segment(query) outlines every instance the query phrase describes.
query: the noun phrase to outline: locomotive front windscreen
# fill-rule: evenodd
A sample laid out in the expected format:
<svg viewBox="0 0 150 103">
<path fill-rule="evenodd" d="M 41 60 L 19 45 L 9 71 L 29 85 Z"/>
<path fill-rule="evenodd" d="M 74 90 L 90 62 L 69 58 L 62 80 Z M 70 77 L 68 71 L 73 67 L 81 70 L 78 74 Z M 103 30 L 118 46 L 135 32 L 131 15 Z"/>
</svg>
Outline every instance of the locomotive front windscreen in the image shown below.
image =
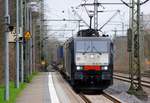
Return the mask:
<svg viewBox="0 0 150 103">
<path fill-rule="evenodd" d="M 105 41 L 77 41 L 76 44 L 76 52 L 85 53 L 89 53 L 91 52 L 96 53 L 101 53 L 108 52 L 108 44 L 107 43 L 109 42 Z"/>
<path fill-rule="evenodd" d="M 76 41 L 76 47 L 75 51 L 76 55 L 75 53 L 76 56 L 75 56 L 76 65 L 108 65 L 109 63 L 109 42 L 106 40 L 100 40 L 102 41 L 98 40 L 80 40 Z"/>
</svg>

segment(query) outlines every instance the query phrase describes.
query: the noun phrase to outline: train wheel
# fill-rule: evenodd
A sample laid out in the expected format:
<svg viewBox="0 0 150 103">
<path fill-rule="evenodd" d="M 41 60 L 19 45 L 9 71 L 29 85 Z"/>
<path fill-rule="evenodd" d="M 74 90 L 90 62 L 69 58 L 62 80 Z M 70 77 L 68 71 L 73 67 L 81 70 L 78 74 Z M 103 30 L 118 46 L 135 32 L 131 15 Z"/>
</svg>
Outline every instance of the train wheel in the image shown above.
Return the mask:
<svg viewBox="0 0 150 103">
<path fill-rule="evenodd" d="M 73 90 L 78 94 L 79 92 L 80 94 L 80 88 L 78 84 L 77 85 L 77 81 L 73 80 L 71 85 L 72 85 Z"/>
</svg>

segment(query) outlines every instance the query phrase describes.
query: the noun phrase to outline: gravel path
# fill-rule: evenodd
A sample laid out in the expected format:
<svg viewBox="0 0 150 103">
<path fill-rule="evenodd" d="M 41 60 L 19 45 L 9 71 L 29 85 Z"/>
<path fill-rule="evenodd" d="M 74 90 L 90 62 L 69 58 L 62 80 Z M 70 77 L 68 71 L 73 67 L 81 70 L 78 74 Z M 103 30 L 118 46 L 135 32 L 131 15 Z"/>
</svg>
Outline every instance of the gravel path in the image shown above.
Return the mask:
<svg viewBox="0 0 150 103">
<path fill-rule="evenodd" d="M 123 101 L 125 102 L 123 103 L 150 103 L 150 88 L 143 88 L 146 92 L 148 95 L 148 100 L 141 100 L 136 97 L 133 95 L 129 95 L 127 92 L 130 85 L 129 84 L 129 83 L 118 80 L 114 80 L 114 85 L 108 88 L 106 91 L 107 92 L 115 96 Z"/>
</svg>

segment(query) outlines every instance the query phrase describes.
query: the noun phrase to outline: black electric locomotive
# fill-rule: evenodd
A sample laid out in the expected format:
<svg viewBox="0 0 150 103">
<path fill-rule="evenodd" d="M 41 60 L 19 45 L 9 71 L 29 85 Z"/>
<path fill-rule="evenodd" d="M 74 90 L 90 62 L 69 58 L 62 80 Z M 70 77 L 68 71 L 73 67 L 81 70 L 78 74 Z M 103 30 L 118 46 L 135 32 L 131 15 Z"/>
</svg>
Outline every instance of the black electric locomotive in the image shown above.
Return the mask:
<svg viewBox="0 0 150 103">
<path fill-rule="evenodd" d="M 71 38 L 66 41 L 64 45 L 64 68 L 63 72 L 65 73 L 69 80 L 72 86 L 79 89 L 95 89 L 102 90 L 108 88 L 113 82 L 113 45 L 112 40 L 108 37 L 103 36 L 99 36 L 98 32 L 96 30 L 92 29 L 85 29 L 87 30 L 82 30 L 77 33 L 77 37 Z"/>
</svg>

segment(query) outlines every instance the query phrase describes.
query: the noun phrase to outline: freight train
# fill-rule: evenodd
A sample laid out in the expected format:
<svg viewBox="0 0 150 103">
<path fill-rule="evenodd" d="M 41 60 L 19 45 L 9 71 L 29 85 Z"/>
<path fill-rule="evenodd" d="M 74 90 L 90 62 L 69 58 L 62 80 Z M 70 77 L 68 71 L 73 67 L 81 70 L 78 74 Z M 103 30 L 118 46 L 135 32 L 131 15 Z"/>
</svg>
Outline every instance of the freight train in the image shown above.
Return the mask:
<svg viewBox="0 0 150 103">
<path fill-rule="evenodd" d="M 92 29 L 88 29 L 84 30 L 80 30 L 77 34 L 77 37 L 73 37 L 68 39 L 64 44 L 63 49 L 63 72 L 67 77 L 70 82 L 70 83 L 74 88 L 79 90 L 84 89 L 91 89 L 102 90 L 107 88 L 111 85 L 113 84 L 113 43 L 111 39 L 109 37 L 105 36 L 99 36 L 98 32 L 96 30 Z"/>
</svg>

